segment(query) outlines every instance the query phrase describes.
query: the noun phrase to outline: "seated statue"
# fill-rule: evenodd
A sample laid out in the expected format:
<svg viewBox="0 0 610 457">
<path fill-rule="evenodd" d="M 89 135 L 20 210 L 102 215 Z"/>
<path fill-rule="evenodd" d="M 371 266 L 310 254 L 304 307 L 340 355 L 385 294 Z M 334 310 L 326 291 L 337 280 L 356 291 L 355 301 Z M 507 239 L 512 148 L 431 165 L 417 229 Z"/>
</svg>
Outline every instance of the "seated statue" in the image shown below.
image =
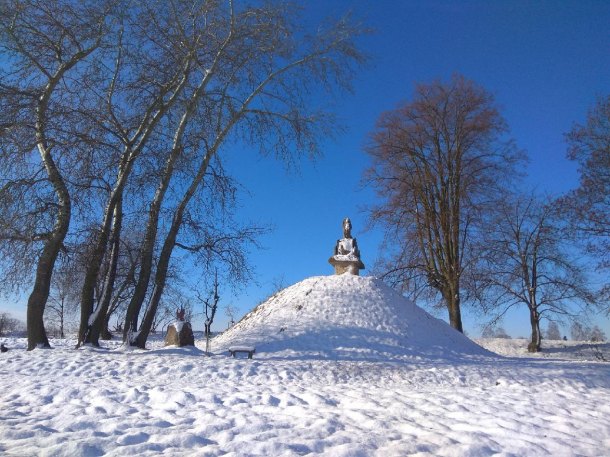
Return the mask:
<svg viewBox="0 0 610 457">
<path fill-rule="evenodd" d="M 351 230 L 352 226 L 349 218 L 345 218 L 343 221 L 343 238 L 338 240 L 335 247 L 334 254 L 329 260 L 329 263 L 335 267 L 335 274 L 339 275 L 347 272 L 354 275 L 359 275 L 359 270 L 366 268 L 360 259 L 360 254 L 356 239 L 351 237 Z"/>
</svg>

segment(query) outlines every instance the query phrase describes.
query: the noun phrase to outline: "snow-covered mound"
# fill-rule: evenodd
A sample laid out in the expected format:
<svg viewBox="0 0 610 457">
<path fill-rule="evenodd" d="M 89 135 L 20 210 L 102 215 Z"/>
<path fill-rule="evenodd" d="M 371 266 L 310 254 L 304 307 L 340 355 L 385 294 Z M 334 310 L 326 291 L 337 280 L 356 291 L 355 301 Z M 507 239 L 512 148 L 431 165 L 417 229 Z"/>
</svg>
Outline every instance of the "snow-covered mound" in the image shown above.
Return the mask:
<svg viewBox="0 0 610 457">
<path fill-rule="evenodd" d="M 432 316 L 375 278 L 345 274 L 309 278 L 279 292 L 247 314 L 239 323 L 214 339 L 212 343 L 214 352 L 226 351 L 230 346 L 255 346 L 257 357 L 272 358 L 301 358 L 351 360 L 390 360 L 434 358 L 462 358 L 477 356 L 491 356 L 491 354 L 442 321 Z"/>
</svg>

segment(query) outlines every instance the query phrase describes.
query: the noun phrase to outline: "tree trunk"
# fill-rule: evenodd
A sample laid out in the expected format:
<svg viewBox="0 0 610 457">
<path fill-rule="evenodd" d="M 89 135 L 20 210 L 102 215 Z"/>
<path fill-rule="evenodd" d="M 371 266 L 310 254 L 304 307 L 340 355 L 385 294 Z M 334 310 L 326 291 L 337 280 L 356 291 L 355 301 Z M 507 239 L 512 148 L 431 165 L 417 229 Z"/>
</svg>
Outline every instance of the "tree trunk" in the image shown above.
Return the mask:
<svg viewBox="0 0 610 457">
<path fill-rule="evenodd" d="M 100 333 L 100 338 L 107 341 L 112 340 L 113 336 L 109 329 L 108 321 L 106 317 Z"/>
<path fill-rule="evenodd" d="M 45 347 L 50 347 L 44 327 L 43 316 L 49 294 L 52 274 L 58 254 L 68 230 L 71 211 L 71 203 L 67 189 L 58 172 L 56 172 L 55 181 L 51 178 L 59 198 L 59 209 L 55 225 L 52 234 L 46 242 L 38 262 L 33 290 L 29 297 L 27 307 L 27 319 L 28 351 L 40 346 Z M 50 156 L 46 160 L 54 164 Z"/>
<path fill-rule="evenodd" d="M 449 318 L 449 323 L 451 327 L 460 332 L 463 333 L 463 328 L 461 315 L 460 298 L 457 286 L 452 288 L 449 288 L 443 292 L 444 301 L 448 310 Z"/>
<path fill-rule="evenodd" d="M 129 332 L 135 332 L 137 328 L 137 322 L 148 288 L 152 271 L 153 255 L 157 234 L 160 209 L 173 174 L 176 163 L 182 152 L 182 141 L 184 133 L 201 97 L 204 93 L 219 56 L 219 52 L 210 70 L 206 72 L 199 85 L 191 97 L 183 113 L 179 124 L 175 132 L 171 151 L 165 165 L 161 178 L 150 207 L 146 231 L 141 250 L 141 266 L 137 284 L 126 314 L 123 338 L 125 343 Z"/>
<path fill-rule="evenodd" d="M 141 262 L 138 280 L 134 292 L 127 309 L 125 320 L 123 336 L 123 341 L 127 343 L 128 333 L 137 331 L 137 322 L 148 288 L 152 271 L 153 258 L 154 248 L 157 236 L 160 209 L 174 169 L 175 163 L 180 154 L 181 149 L 178 144 L 174 144 L 172 151 L 168 159 L 162 176 L 149 210 L 149 215 L 146 230 L 141 249 Z"/>
<path fill-rule="evenodd" d="M 450 325 L 459 332 L 463 333 L 463 328 L 461 315 L 460 302 L 459 296 L 454 296 L 452 300 L 448 303 L 449 319 Z"/>
<path fill-rule="evenodd" d="M 61 298 L 60 309 L 60 338 L 63 339 L 65 338 L 64 325 L 65 307 L 64 298 Z"/>
<path fill-rule="evenodd" d="M 218 290 L 218 282 L 217 271 L 216 269 L 214 283 L 214 288 L 213 303 L 210 307 L 208 300 L 205 300 L 205 313 L 206 319 L 204 323 L 204 334 L 207 341 L 211 335 L 211 326 L 213 323 L 217 309 L 219 299 Z M 208 309 L 212 310 L 209 316 L 208 314 Z"/>
<path fill-rule="evenodd" d="M 111 336 L 107 328 L 107 313 L 110 305 L 115 283 L 120 249 L 120 241 L 122 226 L 122 199 L 119 199 L 115 207 L 114 214 L 110 259 L 109 261 L 110 265 L 107 273 L 101 298 L 98 305 L 98 309 L 94 314 L 94 318 L 84 339 L 84 342 L 95 346 L 99 346 L 99 339 L 105 329 L 107 335 Z M 106 337 L 102 339 L 111 339 Z"/>
<path fill-rule="evenodd" d="M 216 151 L 217 145 L 221 144 L 223 138 L 222 136 L 217 140 L 217 144 L 207 153 L 202 162 L 196 175 L 193 179 L 183 198 L 175 211 L 170 228 L 164 242 L 159 259 L 155 275 L 155 284 L 153 293 L 149 307 L 146 313 L 139 332 L 134 340 L 129 342 L 130 345 L 145 348 L 146 341 L 150 332 L 156 311 L 164 290 L 170 260 L 176 241 L 179 230 L 182 224 L 184 212 L 194 194 L 202 183 L 209 164 Z M 127 341 L 126 337 L 123 338 Z"/>
<path fill-rule="evenodd" d="M 51 154 L 46 137 L 46 111 L 51 94 L 62 73 L 53 80 L 47 86 L 39 101 L 37 109 L 36 132 L 37 147 L 49 179 L 57 197 L 58 210 L 56 220 L 50 236 L 46 241 L 37 265 L 34 287 L 28 299 L 27 312 L 28 351 L 40 346 L 45 347 L 50 347 L 44 327 L 43 315 L 49 294 L 52 274 L 59 251 L 67 234 L 71 216 L 71 201 L 69 192 Z"/>
<path fill-rule="evenodd" d="M 122 187 L 119 189 L 115 189 L 108 203 L 104 213 L 104 218 L 101 229 L 97 237 L 95 248 L 91 259 L 89 260 L 85 275 L 83 286 L 81 293 L 81 311 L 78 346 L 87 340 L 91 325 L 89 321 L 94 310 L 95 298 L 95 289 L 103 260 L 106 253 L 108 241 L 111 229 L 111 224 L 117 199 L 122 197 Z"/>
<path fill-rule="evenodd" d="M 140 329 L 135 339 L 129 343 L 132 345 L 144 349 L 146 344 L 147 339 L 150 333 L 156 312 L 165 287 L 167 274 L 172 253 L 180 226 L 182 222 L 182 216 L 183 212 L 179 210 L 179 214 L 175 214 L 172 225 L 166 238 L 159 258 L 155 275 L 155 282 L 153 294 L 148 309 L 147 309 Z"/>
<path fill-rule="evenodd" d="M 540 317 L 536 310 L 537 309 L 530 308 L 530 321 L 532 333 L 531 334 L 531 340 L 528 346 L 528 351 L 534 353 L 540 351 L 541 347 L 541 338 L 542 340 L 540 329 Z"/>
<path fill-rule="evenodd" d="M 45 306 L 49 293 L 52 267 L 51 266 L 54 262 L 45 245 L 45 250 L 39 260 L 36 274 L 36 278 L 33 290 L 28 299 L 27 312 L 27 323 L 28 351 L 40 347 L 50 347 L 49 342 L 44 327 L 43 317 Z"/>
</svg>

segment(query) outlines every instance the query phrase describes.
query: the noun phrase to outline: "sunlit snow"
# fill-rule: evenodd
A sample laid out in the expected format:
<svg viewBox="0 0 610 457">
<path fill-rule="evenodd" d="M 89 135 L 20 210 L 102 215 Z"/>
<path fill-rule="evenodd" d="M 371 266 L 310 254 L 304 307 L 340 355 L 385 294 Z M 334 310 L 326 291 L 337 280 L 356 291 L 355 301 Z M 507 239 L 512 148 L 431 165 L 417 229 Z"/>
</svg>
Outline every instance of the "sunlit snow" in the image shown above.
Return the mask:
<svg viewBox="0 0 610 457">
<path fill-rule="evenodd" d="M 200 456 L 288 456 L 311 455 L 346 456 L 543 456 L 606 456 L 610 447 L 610 365 L 608 344 L 545 342 L 545 352 L 532 358 L 524 352 L 525 340 L 487 340 L 481 343 L 512 358 L 491 354 L 372 278 L 344 275 L 310 278 L 275 295 L 230 330 L 212 341 L 213 356 L 204 354 L 205 341 L 199 340 L 196 348 L 162 347 L 162 335 L 150 342 L 148 351 L 122 349 L 119 342 L 106 343 L 105 349 L 74 348 L 74 340 L 52 340 L 53 349 L 25 352 L 25 339 L 0 338 L 11 349 L 0 356 L 0 454 L 18 456 L 139 456 L 143 455 Z M 230 346 L 256 346 L 254 359 L 230 358 L 224 350 Z"/>
</svg>

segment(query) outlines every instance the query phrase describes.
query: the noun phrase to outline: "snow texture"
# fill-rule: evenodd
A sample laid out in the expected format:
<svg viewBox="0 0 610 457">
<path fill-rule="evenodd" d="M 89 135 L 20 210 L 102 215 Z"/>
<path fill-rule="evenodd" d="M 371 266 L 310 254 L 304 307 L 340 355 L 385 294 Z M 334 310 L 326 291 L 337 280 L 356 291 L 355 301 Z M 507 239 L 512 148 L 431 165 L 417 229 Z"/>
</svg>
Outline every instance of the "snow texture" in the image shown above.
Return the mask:
<svg viewBox="0 0 610 457">
<path fill-rule="evenodd" d="M 371 278 L 346 275 L 308 279 L 281 292 L 257 308 L 230 331 L 212 341 L 216 356 L 205 356 L 203 339 L 198 347 L 162 348 L 162 337 L 152 342 L 151 350 L 127 350 L 117 342 L 106 343 L 104 350 L 85 347 L 74 351 L 75 340 L 51 340 L 54 349 L 26 352 L 26 339 L 0 338 L 11 350 L 0 355 L 0 456 L 221 456 L 290 456 L 313 455 L 338 456 L 601 456 L 610 454 L 610 363 L 610 345 L 596 345 L 589 360 L 583 360 L 580 345 L 545 341 L 545 356 L 527 357 L 521 351 L 524 340 L 480 341 L 512 357 L 494 356 Z M 257 346 L 254 360 L 229 358 L 224 349 L 233 344 Z"/>
</svg>

